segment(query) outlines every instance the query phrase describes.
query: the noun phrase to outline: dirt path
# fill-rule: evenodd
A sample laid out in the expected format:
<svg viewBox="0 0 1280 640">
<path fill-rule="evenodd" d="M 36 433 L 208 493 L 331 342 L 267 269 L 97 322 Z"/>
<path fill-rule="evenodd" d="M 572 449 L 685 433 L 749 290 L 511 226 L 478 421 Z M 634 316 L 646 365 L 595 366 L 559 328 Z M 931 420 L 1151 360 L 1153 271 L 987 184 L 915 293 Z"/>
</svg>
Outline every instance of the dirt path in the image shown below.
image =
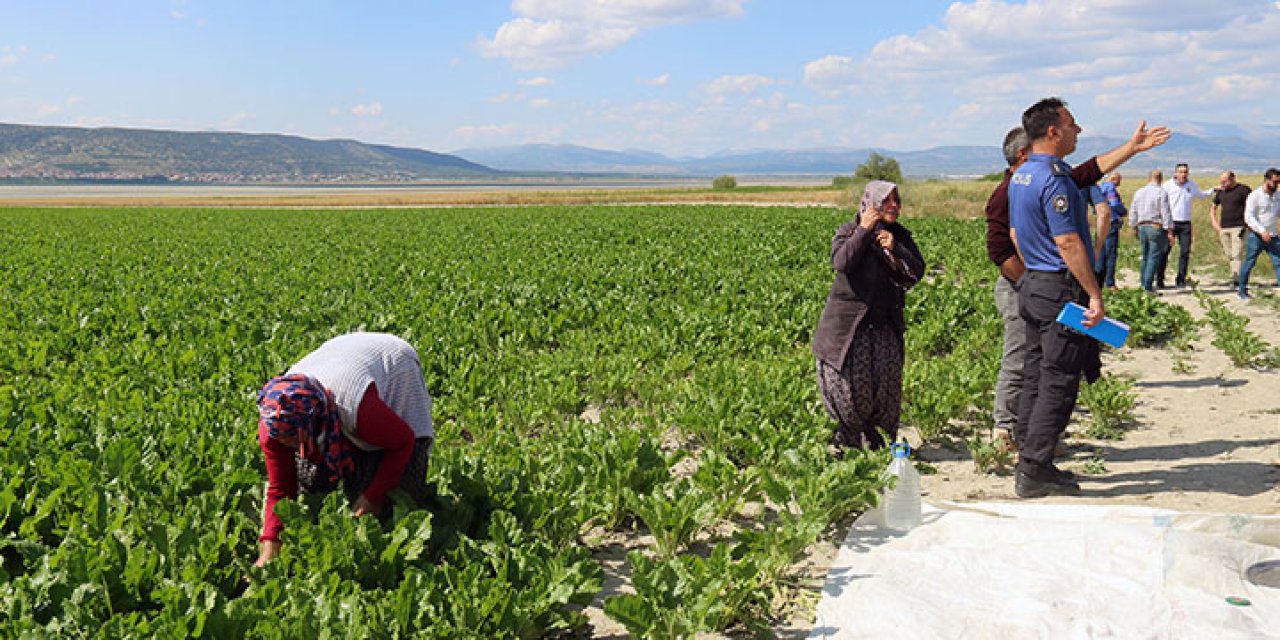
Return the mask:
<svg viewBox="0 0 1280 640">
<path fill-rule="evenodd" d="M 1135 421 L 1126 428 L 1124 439 L 1111 441 L 1087 439 L 1079 411 L 1068 428 L 1065 455 L 1057 462 L 1081 476 L 1082 496 L 1041 498 L 1035 502 L 1150 506 L 1175 510 L 1224 513 L 1280 514 L 1280 372 L 1237 368 L 1221 350 L 1211 344 L 1214 329 L 1204 325 L 1187 353 L 1167 348 L 1121 349 L 1104 356 L 1104 372 L 1133 376 L 1136 397 Z M 938 471 L 922 477 L 924 499 L 930 503 L 1015 500 L 1012 475 L 978 473 L 967 452 L 928 446 L 920 455 Z M 1230 310 L 1250 318 L 1248 329 L 1274 346 L 1280 346 L 1280 290 L 1254 286 L 1255 298 L 1271 297 L 1272 303 L 1257 299 L 1247 304 L 1236 299 L 1235 291 L 1213 276 L 1201 276 L 1200 291 L 1226 303 Z M 1191 289 L 1161 291 L 1162 300 L 1184 307 L 1198 320 L 1206 315 Z M 834 560 L 836 547 L 825 541 L 812 550 L 808 575 L 822 574 L 821 566 Z M 793 620 L 791 625 L 775 628 L 777 637 L 805 638 L 809 626 Z M 1137 288 L 1136 274 L 1124 273 L 1120 285 Z M 1269 268 L 1254 271 L 1270 284 Z M 920 442 L 913 431 L 904 428 L 905 436 L 914 443 Z"/>
<path fill-rule="evenodd" d="M 1079 411 L 1068 429 L 1067 454 L 1058 464 L 1080 475 L 1083 495 L 1077 497 L 1045 498 L 1044 502 L 1144 505 L 1184 511 L 1267 514 L 1280 514 L 1280 372 L 1235 367 L 1221 350 L 1211 344 L 1214 329 L 1204 325 L 1190 351 L 1124 348 L 1104 356 L 1105 372 L 1131 375 L 1135 380 L 1135 420 L 1120 441 L 1090 440 L 1084 436 Z M 967 454 L 948 455 L 943 449 L 924 452 L 926 459 L 934 455 L 938 473 L 923 478 L 926 501 L 1014 500 L 1012 477 L 977 473 Z M 1225 302 L 1230 310 L 1250 317 L 1248 329 L 1274 346 L 1280 345 L 1280 311 L 1258 298 L 1248 304 L 1237 300 L 1233 290 L 1212 276 L 1200 277 L 1200 291 Z M 1162 300 L 1184 307 L 1198 320 L 1206 316 L 1191 289 L 1161 291 Z M 1257 298 L 1276 296 L 1274 288 L 1254 286 Z M 1136 286 L 1133 273 L 1127 273 L 1121 285 Z M 1264 269 L 1253 272 L 1270 284 Z"/>
</svg>

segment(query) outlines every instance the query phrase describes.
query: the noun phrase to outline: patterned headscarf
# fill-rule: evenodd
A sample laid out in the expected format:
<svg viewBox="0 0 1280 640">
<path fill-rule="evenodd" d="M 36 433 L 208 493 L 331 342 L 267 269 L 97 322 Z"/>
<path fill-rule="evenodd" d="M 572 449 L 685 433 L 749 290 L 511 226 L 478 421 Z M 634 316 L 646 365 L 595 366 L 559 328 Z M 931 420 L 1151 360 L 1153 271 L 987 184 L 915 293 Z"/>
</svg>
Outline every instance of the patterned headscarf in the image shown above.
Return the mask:
<svg viewBox="0 0 1280 640">
<path fill-rule="evenodd" d="M 327 392 L 319 382 L 304 374 L 296 373 L 271 378 L 258 393 L 258 403 L 261 423 L 266 427 L 269 435 L 273 439 L 281 436 L 297 438 L 300 446 L 299 453 L 305 458 L 316 463 L 322 463 L 330 472 L 330 480 L 335 481 L 354 469 L 351 443 L 341 432 L 338 414 Z"/>
<path fill-rule="evenodd" d="M 866 184 L 862 197 L 860 207 L 860 214 L 872 208 L 880 208 L 888 197 L 897 187 L 895 183 L 879 180 L 875 180 Z"/>
</svg>

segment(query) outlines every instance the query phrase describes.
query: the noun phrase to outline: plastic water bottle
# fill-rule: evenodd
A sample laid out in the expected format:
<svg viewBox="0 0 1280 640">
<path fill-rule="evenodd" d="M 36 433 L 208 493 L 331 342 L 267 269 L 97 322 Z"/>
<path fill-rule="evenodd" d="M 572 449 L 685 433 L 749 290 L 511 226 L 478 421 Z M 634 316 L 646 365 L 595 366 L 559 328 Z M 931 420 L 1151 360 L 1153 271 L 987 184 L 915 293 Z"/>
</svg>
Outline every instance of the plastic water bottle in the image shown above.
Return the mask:
<svg viewBox="0 0 1280 640">
<path fill-rule="evenodd" d="M 889 474 L 896 477 L 897 481 L 892 488 L 887 488 L 883 497 L 882 506 L 885 527 L 897 531 L 907 531 L 921 523 L 921 491 L 919 474 L 909 459 L 910 447 L 906 442 L 894 443 L 891 448 L 893 457 L 888 469 Z"/>
</svg>

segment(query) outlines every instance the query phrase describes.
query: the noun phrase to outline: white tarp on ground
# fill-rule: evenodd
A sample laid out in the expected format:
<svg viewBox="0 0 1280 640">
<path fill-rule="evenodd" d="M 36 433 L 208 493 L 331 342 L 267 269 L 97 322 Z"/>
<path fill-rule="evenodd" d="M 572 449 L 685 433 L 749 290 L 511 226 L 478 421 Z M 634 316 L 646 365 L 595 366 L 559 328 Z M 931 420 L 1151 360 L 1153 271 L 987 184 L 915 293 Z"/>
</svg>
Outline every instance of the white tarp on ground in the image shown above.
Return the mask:
<svg viewBox="0 0 1280 640">
<path fill-rule="evenodd" d="M 1011 503 L 925 505 L 924 523 L 903 536 L 874 525 L 876 513 L 867 512 L 854 524 L 832 565 L 810 638 L 1122 638 L 1175 638 L 1179 639 L 1280 638 L 1280 589 L 1251 585 L 1245 571 L 1256 562 L 1280 560 L 1280 516 L 1201 514 L 1137 507 Z M 1249 599 L 1247 607 L 1228 603 L 1232 596 Z"/>
</svg>

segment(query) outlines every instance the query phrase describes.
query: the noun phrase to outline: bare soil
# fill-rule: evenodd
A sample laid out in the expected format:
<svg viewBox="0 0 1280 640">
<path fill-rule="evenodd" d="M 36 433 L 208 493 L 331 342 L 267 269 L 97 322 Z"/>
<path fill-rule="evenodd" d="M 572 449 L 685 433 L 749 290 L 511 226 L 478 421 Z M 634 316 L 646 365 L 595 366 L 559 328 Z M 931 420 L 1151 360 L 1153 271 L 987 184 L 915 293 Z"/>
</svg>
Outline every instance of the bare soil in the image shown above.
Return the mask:
<svg viewBox="0 0 1280 640">
<path fill-rule="evenodd" d="M 1213 327 L 1203 325 L 1189 352 L 1166 348 L 1123 348 L 1104 355 L 1104 371 L 1134 377 L 1135 417 L 1120 440 L 1092 440 L 1085 436 L 1084 416 L 1078 411 L 1068 429 L 1058 465 L 1075 472 L 1081 481 L 1082 496 L 1045 498 L 1045 502 L 1139 505 L 1186 511 L 1275 515 L 1280 509 L 1280 372 L 1236 367 L 1220 349 L 1212 345 Z M 1014 500 L 1012 477 L 978 472 L 966 453 L 934 449 L 923 454 L 938 471 L 922 479 L 926 501 Z M 1254 300 L 1248 303 L 1237 300 L 1233 289 L 1211 276 L 1200 278 L 1199 291 L 1226 303 L 1232 311 L 1249 317 L 1248 329 L 1272 345 L 1280 344 L 1280 314 L 1266 269 L 1254 269 Z M 1183 306 L 1197 320 L 1206 316 L 1191 289 L 1161 290 L 1162 301 Z M 1121 283 L 1135 287 L 1131 272 Z"/>
</svg>

